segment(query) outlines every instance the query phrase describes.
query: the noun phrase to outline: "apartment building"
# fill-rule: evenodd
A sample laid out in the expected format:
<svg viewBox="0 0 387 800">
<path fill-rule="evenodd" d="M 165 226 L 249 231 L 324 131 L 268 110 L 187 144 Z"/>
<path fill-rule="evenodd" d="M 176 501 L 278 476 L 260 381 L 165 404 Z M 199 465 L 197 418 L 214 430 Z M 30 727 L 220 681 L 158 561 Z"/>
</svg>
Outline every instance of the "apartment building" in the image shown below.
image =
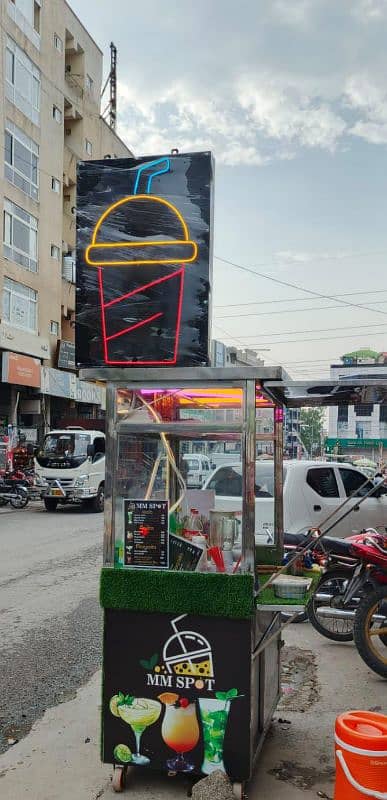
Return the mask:
<svg viewBox="0 0 387 800">
<path fill-rule="evenodd" d="M 1 160 L 0 202 L 3 219 L 3 234 L 0 246 L 0 348 L 2 360 L 2 380 L 0 384 L 0 425 L 14 424 L 26 429 L 30 440 L 63 417 L 84 418 L 97 416 L 103 403 L 103 393 L 100 387 L 79 383 L 75 373 L 74 340 L 76 201 L 76 165 L 79 160 L 133 155 L 128 148 L 100 116 L 100 100 L 103 64 L 102 52 L 65 0 L 0 0 L 0 34 L 1 48 L 0 71 L 1 102 L 0 113 L 0 156 Z"/>
<path fill-rule="evenodd" d="M 329 429 L 326 445 L 327 451 L 349 457 L 367 457 L 374 460 L 383 458 L 387 445 L 387 403 L 360 402 L 356 405 L 329 407 Z M 342 363 L 331 365 L 330 374 L 332 379 L 336 381 L 365 377 L 385 380 L 387 373 L 386 354 L 364 349 L 342 356 Z"/>
</svg>

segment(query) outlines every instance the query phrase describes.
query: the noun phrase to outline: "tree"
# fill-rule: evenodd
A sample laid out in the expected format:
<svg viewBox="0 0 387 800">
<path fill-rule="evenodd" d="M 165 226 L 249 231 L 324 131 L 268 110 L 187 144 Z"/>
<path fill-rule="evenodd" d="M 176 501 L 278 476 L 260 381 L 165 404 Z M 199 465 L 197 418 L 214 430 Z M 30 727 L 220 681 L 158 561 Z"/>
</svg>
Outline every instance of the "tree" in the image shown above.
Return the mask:
<svg viewBox="0 0 387 800">
<path fill-rule="evenodd" d="M 318 454 L 320 454 L 320 449 L 323 430 L 324 416 L 324 409 L 320 408 L 303 408 L 300 415 L 301 429 L 300 436 L 303 444 L 310 455 L 311 456 Z"/>
</svg>

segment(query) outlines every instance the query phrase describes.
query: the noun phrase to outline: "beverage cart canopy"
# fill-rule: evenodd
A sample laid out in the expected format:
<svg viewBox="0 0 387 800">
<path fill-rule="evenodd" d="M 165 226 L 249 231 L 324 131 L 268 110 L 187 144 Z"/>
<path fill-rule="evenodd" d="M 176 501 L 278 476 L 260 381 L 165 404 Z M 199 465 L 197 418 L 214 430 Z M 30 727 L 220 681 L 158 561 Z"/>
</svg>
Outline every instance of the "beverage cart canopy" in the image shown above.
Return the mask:
<svg viewBox="0 0 387 800">
<path fill-rule="evenodd" d="M 347 378 L 343 378 L 338 381 L 327 380 L 305 381 L 291 381 L 285 378 L 278 381 L 266 381 L 265 390 L 276 404 L 282 405 L 290 408 L 315 407 L 346 405 L 355 405 L 359 403 L 366 403 L 381 404 L 387 402 L 387 376 L 384 381 L 379 377 L 371 377 L 362 375 L 359 369 L 359 376 L 352 375 Z"/>
</svg>

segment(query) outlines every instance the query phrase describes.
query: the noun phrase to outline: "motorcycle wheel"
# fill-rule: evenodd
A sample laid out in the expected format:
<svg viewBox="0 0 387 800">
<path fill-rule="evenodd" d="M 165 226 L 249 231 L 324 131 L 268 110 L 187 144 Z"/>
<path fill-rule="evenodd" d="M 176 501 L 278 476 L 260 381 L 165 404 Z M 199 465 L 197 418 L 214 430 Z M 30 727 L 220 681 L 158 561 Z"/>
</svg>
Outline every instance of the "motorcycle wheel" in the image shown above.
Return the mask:
<svg viewBox="0 0 387 800">
<path fill-rule="evenodd" d="M 10 503 L 13 508 L 17 509 L 21 509 L 26 507 L 29 501 L 29 499 L 27 491 L 23 492 L 18 492 L 16 497 L 12 498 L 10 498 Z"/>
<path fill-rule="evenodd" d="M 9 501 L 6 499 L 0 496 L 0 507 L 5 506 L 7 505 Z"/>
<path fill-rule="evenodd" d="M 368 667 L 383 678 L 387 678 L 387 586 L 383 585 L 369 592 L 361 601 L 358 607 L 354 624 L 354 639 L 359 654 Z M 373 614 L 378 614 L 385 618 L 379 621 L 373 620 Z"/>
<path fill-rule="evenodd" d="M 342 620 L 335 618 L 322 617 L 318 613 L 319 608 L 334 607 L 337 602 L 337 598 L 344 594 L 348 581 L 352 576 L 352 571 L 344 568 L 338 568 L 326 572 L 321 578 L 317 586 L 314 594 L 311 598 L 307 606 L 307 611 L 310 622 L 317 632 L 329 639 L 338 642 L 348 642 L 353 640 L 353 619 Z M 324 603 L 316 599 L 315 594 L 324 592 L 333 595 L 333 599 L 328 603 Z"/>
</svg>

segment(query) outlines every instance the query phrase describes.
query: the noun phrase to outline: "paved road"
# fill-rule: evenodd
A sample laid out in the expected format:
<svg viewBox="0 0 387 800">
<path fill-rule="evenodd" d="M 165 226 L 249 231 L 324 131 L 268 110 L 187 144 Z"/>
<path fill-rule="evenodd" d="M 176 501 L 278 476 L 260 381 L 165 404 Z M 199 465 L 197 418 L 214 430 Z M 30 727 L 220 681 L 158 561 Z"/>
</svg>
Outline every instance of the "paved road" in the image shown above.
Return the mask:
<svg viewBox="0 0 387 800">
<path fill-rule="evenodd" d="M 98 574 L 101 563 L 103 516 L 70 507 L 49 515 L 40 504 L 32 504 L 23 511 L 0 511 L 0 752 L 7 748 L 7 738 L 19 738 L 29 730 L 33 722 L 49 707 L 72 697 L 77 689 L 88 680 L 100 664 L 101 642 L 101 616 L 97 598 L 98 588 Z"/>
</svg>

